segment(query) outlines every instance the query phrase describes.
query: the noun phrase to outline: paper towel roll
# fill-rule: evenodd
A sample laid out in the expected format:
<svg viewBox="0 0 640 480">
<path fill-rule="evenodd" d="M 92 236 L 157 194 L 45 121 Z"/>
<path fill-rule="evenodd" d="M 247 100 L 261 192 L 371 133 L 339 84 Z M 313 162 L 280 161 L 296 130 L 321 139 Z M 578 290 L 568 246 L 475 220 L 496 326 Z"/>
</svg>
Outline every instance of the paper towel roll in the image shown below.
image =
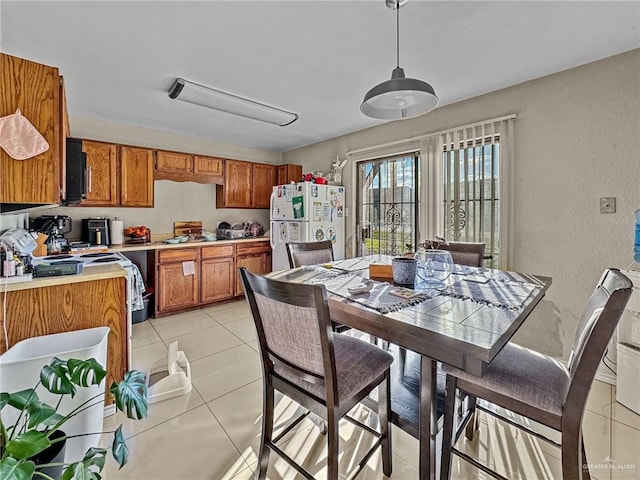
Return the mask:
<svg viewBox="0 0 640 480">
<path fill-rule="evenodd" d="M 111 228 L 110 236 L 111 238 L 111 245 L 120 245 L 124 243 L 124 224 L 123 220 L 115 219 L 110 222 Z"/>
</svg>

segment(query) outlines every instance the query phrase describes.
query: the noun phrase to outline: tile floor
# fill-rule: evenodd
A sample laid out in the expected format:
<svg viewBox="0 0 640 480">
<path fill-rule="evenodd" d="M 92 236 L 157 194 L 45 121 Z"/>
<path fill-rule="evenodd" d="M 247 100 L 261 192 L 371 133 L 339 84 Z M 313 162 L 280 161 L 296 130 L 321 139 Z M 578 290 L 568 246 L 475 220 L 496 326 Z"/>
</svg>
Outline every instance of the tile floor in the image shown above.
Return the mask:
<svg viewBox="0 0 640 480">
<path fill-rule="evenodd" d="M 106 479 L 130 479 L 239 480 L 252 478 L 258 453 L 261 412 L 261 370 L 250 312 L 244 300 L 145 322 L 134 326 L 133 343 L 133 367 L 144 372 L 158 359 L 165 358 L 168 345 L 176 339 L 191 363 L 193 389 L 189 394 L 150 405 L 148 419 L 132 422 L 119 413 L 105 419 L 105 429 L 114 429 L 122 422 L 130 451 L 130 462 L 120 471 L 111 458 L 103 472 Z M 593 478 L 600 480 L 640 479 L 640 417 L 616 402 L 614 386 L 596 381 L 591 391 L 584 420 L 585 444 Z M 480 433 L 473 442 L 460 440 L 457 447 L 471 452 L 511 479 L 561 479 L 559 450 L 515 429 L 507 424 L 482 414 Z M 284 438 L 286 452 L 302 463 L 318 478 L 324 478 L 325 439 L 308 419 Z M 393 457 L 393 479 L 417 479 L 418 442 L 394 426 L 392 433 Z M 371 436 L 344 421 L 341 425 L 341 447 L 340 474 L 345 478 L 372 440 Z M 272 480 L 302 478 L 283 461 L 272 453 L 268 476 Z M 299 406 L 287 398 L 280 398 L 276 413 L 276 423 L 281 424 L 295 416 Z M 462 461 L 454 460 L 452 479 L 488 478 Z M 366 480 L 383 478 L 379 452 L 357 478 Z M 374 424 L 377 418 L 364 407 L 357 407 L 353 414 Z"/>
</svg>

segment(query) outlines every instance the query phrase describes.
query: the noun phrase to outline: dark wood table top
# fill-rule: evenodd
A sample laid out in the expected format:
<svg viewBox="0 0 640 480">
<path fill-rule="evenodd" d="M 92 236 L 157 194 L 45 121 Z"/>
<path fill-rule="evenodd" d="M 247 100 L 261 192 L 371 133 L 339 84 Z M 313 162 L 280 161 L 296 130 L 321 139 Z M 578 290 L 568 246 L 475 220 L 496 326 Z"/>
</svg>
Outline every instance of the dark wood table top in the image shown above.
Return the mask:
<svg viewBox="0 0 640 480">
<path fill-rule="evenodd" d="M 464 282 L 465 273 L 476 274 L 479 270 L 492 279 L 501 279 L 486 284 L 488 288 L 501 288 L 501 283 L 524 282 L 535 287 L 520 309 L 491 305 L 465 298 L 458 298 L 440 293 L 435 289 L 417 285 L 418 290 L 426 292 L 433 297 L 390 313 L 383 313 L 343 296 L 329 293 L 329 303 L 332 319 L 339 322 L 436 360 L 465 370 L 481 377 L 488 364 L 509 340 L 543 297 L 551 282 L 551 278 L 537 275 L 529 275 L 486 269 L 463 268 L 450 276 L 449 283 Z M 323 267 L 303 267 L 295 269 L 272 273 L 271 277 L 283 280 L 308 283 L 316 281 L 323 273 Z M 364 263 L 365 268 L 351 272 L 368 279 L 368 269 Z M 390 261 L 389 256 L 377 260 Z"/>
</svg>

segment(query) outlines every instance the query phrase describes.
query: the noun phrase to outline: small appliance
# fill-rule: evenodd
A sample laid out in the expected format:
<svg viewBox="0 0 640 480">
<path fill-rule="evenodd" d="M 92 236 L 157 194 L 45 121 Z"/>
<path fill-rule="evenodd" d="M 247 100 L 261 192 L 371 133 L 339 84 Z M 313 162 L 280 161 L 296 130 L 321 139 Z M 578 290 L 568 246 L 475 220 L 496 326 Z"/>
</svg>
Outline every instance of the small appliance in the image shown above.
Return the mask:
<svg viewBox="0 0 640 480">
<path fill-rule="evenodd" d="M 68 242 L 64 235 L 72 231 L 72 222 L 70 216 L 58 215 L 43 215 L 32 220 L 31 225 L 31 230 L 48 235 L 46 243 L 48 254 L 59 253 L 67 249 Z"/>
<path fill-rule="evenodd" d="M 110 245 L 110 220 L 107 218 L 89 218 L 82 220 L 82 240 L 92 245 Z"/>
</svg>

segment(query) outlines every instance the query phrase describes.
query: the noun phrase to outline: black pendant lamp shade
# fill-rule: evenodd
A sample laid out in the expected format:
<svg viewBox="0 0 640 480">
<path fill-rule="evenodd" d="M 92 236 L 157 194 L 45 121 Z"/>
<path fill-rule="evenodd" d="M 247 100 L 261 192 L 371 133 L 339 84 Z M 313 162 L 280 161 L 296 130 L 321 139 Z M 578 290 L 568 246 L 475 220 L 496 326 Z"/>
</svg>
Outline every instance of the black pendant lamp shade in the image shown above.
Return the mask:
<svg viewBox="0 0 640 480">
<path fill-rule="evenodd" d="M 397 0 L 393 3 L 387 1 L 387 5 L 397 10 L 397 51 L 398 65 L 392 72 L 391 79 L 383 82 L 369 90 L 365 96 L 360 108 L 363 114 L 376 119 L 399 119 L 408 118 L 427 113 L 434 109 L 437 105 L 439 100 L 432 86 L 424 81 L 405 77 L 404 71 L 399 65 L 399 8 L 403 3 Z"/>
</svg>

